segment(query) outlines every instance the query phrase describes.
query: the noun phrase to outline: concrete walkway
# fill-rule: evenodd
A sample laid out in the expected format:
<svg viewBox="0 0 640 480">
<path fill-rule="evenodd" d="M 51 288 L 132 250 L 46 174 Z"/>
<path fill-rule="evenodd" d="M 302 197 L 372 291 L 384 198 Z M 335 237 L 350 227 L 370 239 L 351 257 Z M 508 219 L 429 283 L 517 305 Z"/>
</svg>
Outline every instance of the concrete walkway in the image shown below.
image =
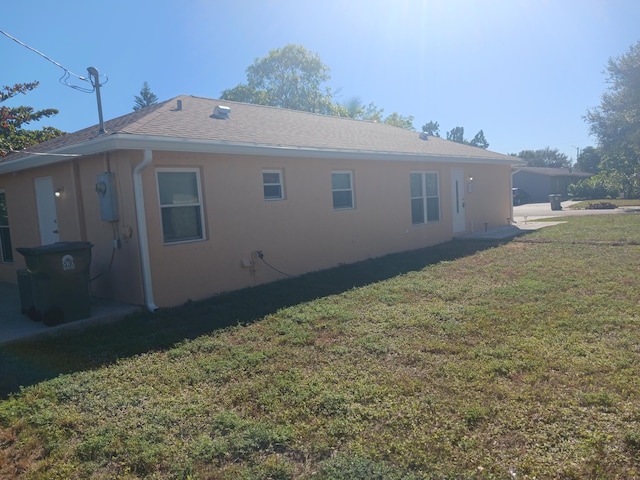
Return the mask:
<svg viewBox="0 0 640 480">
<path fill-rule="evenodd" d="M 40 322 L 32 321 L 28 316 L 21 314 L 20 296 L 17 286 L 5 283 L 0 283 L 0 345 L 15 340 L 38 335 L 49 335 L 58 333 L 65 330 L 81 328 L 90 325 L 112 321 L 141 310 L 141 306 L 122 304 L 91 297 L 91 314 L 89 318 L 67 323 L 52 327 L 48 327 Z"/>
<path fill-rule="evenodd" d="M 482 225 L 478 230 L 458 236 L 457 239 L 480 240 L 500 240 L 513 238 L 529 231 L 559 224 L 564 222 L 555 218 L 567 214 L 568 210 L 552 211 L 548 202 L 543 204 L 531 204 L 519 206 L 515 206 L 513 213 L 514 217 L 510 225 L 504 225 L 500 226 Z M 564 202 L 563 209 L 567 207 L 576 202 Z M 532 221 L 548 218 L 551 219 L 546 222 Z"/>
<path fill-rule="evenodd" d="M 604 215 L 631 213 L 640 213 L 640 206 L 620 207 L 616 209 L 590 210 L 573 210 L 569 207 L 579 202 L 571 201 L 561 202 L 562 210 L 551 210 L 550 203 L 527 204 L 513 207 L 513 213 L 514 217 L 511 225 L 497 226 L 487 226 L 486 231 L 484 225 L 480 230 L 462 235 L 458 239 L 476 239 L 497 240 L 513 238 L 529 231 L 564 223 L 563 217 L 571 216 Z"/>
</svg>

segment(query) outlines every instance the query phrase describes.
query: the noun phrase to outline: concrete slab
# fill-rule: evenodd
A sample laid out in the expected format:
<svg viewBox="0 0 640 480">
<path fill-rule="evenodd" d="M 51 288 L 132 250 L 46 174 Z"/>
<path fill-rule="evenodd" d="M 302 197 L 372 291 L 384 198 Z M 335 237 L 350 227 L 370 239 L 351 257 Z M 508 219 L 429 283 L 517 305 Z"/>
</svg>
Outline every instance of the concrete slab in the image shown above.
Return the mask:
<svg viewBox="0 0 640 480">
<path fill-rule="evenodd" d="M 513 238 L 529 231 L 565 223 L 562 219 L 563 217 L 572 216 L 599 215 L 633 213 L 640 213 L 640 206 L 620 207 L 616 209 L 606 210 L 573 210 L 569 207 L 579 202 L 571 201 L 561 202 L 562 210 L 551 210 L 550 203 L 527 204 L 518 206 L 514 206 L 512 225 L 493 227 L 487 226 L 486 231 L 483 229 L 455 237 L 459 239 L 488 240 L 499 240 Z"/>
<path fill-rule="evenodd" d="M 572 201 L 566 201 L 561 203 L 562 210 L 551 210 L 550 203 L 526 204 L 513 207 L 513 212 L 514 220 L 519 226 L 521 223 L 546 218 L 555 219 L 559 217 L 574 216 L 609 215 L 614 214 L 636 213 L 640 213 L 640 206 L 625 206 L 614 209 L 593 210 L 581 209 L 571 209 L 571 206 L 580 202 Z"/>
<path fill-rule="evenodd" d="M 18 287 L 12 284 L 0 283 L 0 345 L 9 342 L 38 335 L 47 335 L 56 334 L 62 331 L 81 328 L 98 323 L 104 323 L 122 318 L 125 316 L 142 310 L 141 306 L 124 304 L 91 297 L 91 316 L 88 318 L 51 327 L 47 327 L 43 323 L 30 320 L 28 316 L 21 314 L 20 297 Z"/>
<path fill-rule="evenodd" d="M 505 240 L 513 238 L 523 234 L 529 231 L 559 224 L 566 222 L 558 221 L 551 222 L 535 222 L 523 223 L 515 225 L 493 228 L 489 228 L 485 231 L 474 232 L 465 234 L 455 238 L 465 240 Z"/>
</svg>

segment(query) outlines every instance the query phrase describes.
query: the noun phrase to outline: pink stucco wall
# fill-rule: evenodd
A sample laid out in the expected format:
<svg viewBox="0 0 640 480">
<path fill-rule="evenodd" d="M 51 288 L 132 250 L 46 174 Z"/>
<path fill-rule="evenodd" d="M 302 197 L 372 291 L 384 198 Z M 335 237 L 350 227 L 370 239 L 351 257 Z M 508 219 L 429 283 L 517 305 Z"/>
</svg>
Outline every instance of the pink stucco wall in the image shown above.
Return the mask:
<svg viewBox="0 0 640 480">
<path fill-rule="evenodd" d="M 144 202 L 148 226 L 149 249 L 155 303 L 162 307 L 176 305 L 191 299 L 200 299 L 222 292 L 276 280 L 283 277 L 256 259 L 255 252 L 260 250 L 270 264 L 287 273 L 295 275 L 396 252 L 414 249 L 441 243 L 452 238 L 452 209 L 450 164 L 439 162 L 421 162 L 262 157 L 153 151 L 153 163 L 143 171 Z M 142 160 L 142 151 L 120 151 L 77 159 L 52 166 L 0 176 L 0 185 L 7 197 L 13 246 L 37 246 L 39 238 L 33 183 L 35 177 L 51 176 L 55 185 L 64 187 L 65 195 L 55 200 L 61 240 L 85 240 L 93 243 L 92 277 L 107 272 L 92 283 L 92 294 L 138 305 L 144 303 L 133 189 L 133 170 Z M 197 168 L 201 176 L 206 238 L 200 241 L 164 245 L 158 196 L 156 168 Z M 455 163 L 464 171 L 466 231 L 505 225 L 511 214 L 510 166 Z M 423 225 L 411 225 L 409 173 L 416 171 L 438 172 L 440 183 L 440 222 Z M 109 170 L 116 175 L 120 220 L 114 224 L 101 221 L 95 186 L 96 175 Z M 330 173 L 335 170 L 353 172 L 355 207 L 349 210 L 333 210 Z M 266 202 L 263 197 L 262 169 L 283 169 L 286 199 Z M 15 283 L 15 270 L 24 266 L 23 258 L 16 252 L 14 265 L 0 264 L 0 281 Z M 473 187 L 467 190 L 468 177 L 473 177 Z"/>
</svg>

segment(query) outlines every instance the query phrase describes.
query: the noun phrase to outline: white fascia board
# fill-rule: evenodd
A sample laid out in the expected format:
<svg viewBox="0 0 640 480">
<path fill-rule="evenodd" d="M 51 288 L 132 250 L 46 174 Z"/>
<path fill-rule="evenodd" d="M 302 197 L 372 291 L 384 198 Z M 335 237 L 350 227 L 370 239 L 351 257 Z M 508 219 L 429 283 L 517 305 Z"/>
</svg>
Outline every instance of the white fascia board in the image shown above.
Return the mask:
<svg viewBox="0 0 640 480">
<path fill-rule="evenodd" d="M 241 155 L 329 159 L 358 160 L 433 162 L 510 165 L 519 163 L 515 160 L 505 160 L 495 157 L 491 158 L 458 156 L 434 155 L 392 152 L 377 152 L 304 148 L 300 147 L 276 146 L 231 143 L 170 137 L 146 136 L 118 133 L 97 137 L 93 139 L 49 152 L 36 154 L 0 164 L 0 174 L 16 172 L 22 170 L 64 162 L 79 156 L 86 156 L 116 150 L 143 150 L 174 151 L 196 153 L 208 153 Z"/>
<path fill-rule="evenodd" d="M 118 147 L 124 149 L 132 149 L 151 148 L 157 150 L 199 153 L 233 154 L 238 155 L 267 156 L 325 159 L 385 160 L 402 161 L 444 161 L 452 163 L 507 164 L 518 163 L 510 159 L 504 160 L 495 157 L 491 158 L 417 154 L 394 152 L 383 152 L 361 151 L 330 149 L 316 149 L 301 147 L 277 146 L 232 143 L 213 141 L 174 138 L 170 137 L 145 137 L 127 138 L 123 135 L 123 139 Z"/>
</svg>

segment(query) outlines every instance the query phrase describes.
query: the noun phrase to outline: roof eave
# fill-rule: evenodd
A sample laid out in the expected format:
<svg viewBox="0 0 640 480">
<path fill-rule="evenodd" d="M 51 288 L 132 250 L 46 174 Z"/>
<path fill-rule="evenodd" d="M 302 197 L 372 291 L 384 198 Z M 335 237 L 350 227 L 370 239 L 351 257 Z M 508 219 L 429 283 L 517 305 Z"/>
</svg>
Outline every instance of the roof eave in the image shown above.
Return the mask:
<svg viewBox="0 0 640 480">
<path fill-rule="evenodd" d="M 440 155 L 396 152 L 363 151 L 268 145 L 237 143 L 170 137 L 136 135 L 123 133 L 116 133 L 97 137 L 87 141 L 47 152 L 39 153 L 0 163 L 0 174 L 17 172 L 23 170 L 60 163 L 75 157 L 92 155 L 115 150 L 144 150 L 150 148 L 154 150 L 243 155 L 253 155 L 326 159 L 387 160 L 402 161 L 446 161 L 452 163 L 466 163 L 516 165 L 520 163 L 516 158 L 507 160 L 497 157 L 483 157 L 452 155 Z"/>
</svg>

